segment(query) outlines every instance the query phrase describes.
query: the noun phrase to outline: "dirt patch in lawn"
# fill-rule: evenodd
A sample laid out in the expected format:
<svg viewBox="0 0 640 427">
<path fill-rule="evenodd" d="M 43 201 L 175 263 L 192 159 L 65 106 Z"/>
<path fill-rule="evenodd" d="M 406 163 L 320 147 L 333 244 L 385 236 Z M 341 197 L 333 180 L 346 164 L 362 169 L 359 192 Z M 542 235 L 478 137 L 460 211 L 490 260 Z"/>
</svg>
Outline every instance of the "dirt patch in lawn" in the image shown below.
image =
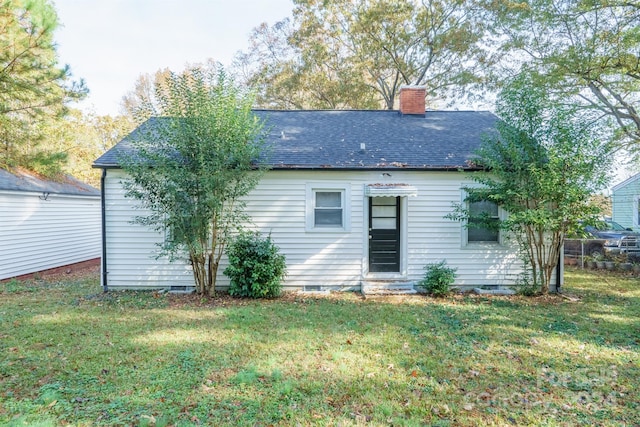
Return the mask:
<svg viewBox="0 0 640 427">
<path fill-rule="evenodd" d="M 263 304 L 286 302 L 293 303 L 311 303 L 315 301 L 332 301 L 338 303 L 374 303 L 420 305 L 426 305 L 438 302 L 444 302 L 449 304 L 472 303 L 480 304 L 503 301 L 531 305 L 553 305 L 580 302 L 579 298 L 566 295 L 551 294 L 528 297 L 517 295 L 509 296 L 487 295 L 479 295 L 467 292 L 463 293 L 453 293 L 444 298 L 434 298 L 424 294 L 404 295 L 376 295 L 364 297 L 360 292 L 343 292 L 313 293 L 297 291 L 285 291 L 280 297 L 269 299 L 262 299 L 240 298 L 229 295 L 226 291 L 218 291 L 214 297 L 208 297 L 195 294 L 178 294 L 150 291 L 158 297 L 164 297 L 170 307 L 222 307 L 245 306 L 258 303 Z M 31 278 L 47 282 L 57 282 L 94 279 L 99 281 L 100 273 L 100 265 L 90 264 L 83 266 L 78 264 L 72 269 L 60 269 L 40 277 Z M 126 291 L 113 291 L 109 293 L 128 292 Z"/>
<path fill-rule="evenodd" d="M 226 292 L 218 291 L 214 297 L 207 297 L 195 294 L 168 294 L 169 306 L 174 307 L 192 306 L 207 307 L 243 306 L 259 303 L 264 304 L 283 302 L 296 303 L 310 303 L 316 301 L 332 301 L 338 303 L 379 303 L 405 305 L 425 305 L 440 302 L 445 302 L 451 304 L 470 303 L 488 303 L 500 301 L 508 301 L 522 303 L 526 305 L 554 305 L 568 302 L 562 296 L 554 294 L 526 297 L 517 295 L 511 296 L 478 295 L 471 293 L 455 293 L 445 298 L 434 298 L 423 294 L 372 296 L 363 297 L 359 292 L 332 292 L 324 294 L 313 294 L 295 291 L 284 292 L 280 297 L 269 299 L 238 298 L 230 295 Z"/>
<path fill-rule="evenodd" d="M 315 300 L 354 301 L 363 300 L 361 294 L 350 292 L 334 292 L 326 294 L 316 295 L 309 295 L 296 291 L 284 292 L 280 297 L 267 299 L 262 299 L 242 298 L 231 296 L 227 292 L 219 291 L 212 297 L 203 296 L 195 294 L 169 294 L 169 303 L 171 307 L 192 306 L 206 307 L 235 306 L 244 306 L 258 303 L 263 304 L 282 302 L 303 303 Z"/>
<path fill-rule="evenodd" d="M 22 281 L 41 280 L 39 279 L 56 281 L 61 280 L 68 279 L 72 280 L 86 278 L 99 277 L 100 267 L 100 258 L 95 258 L 95 259 L 53 268 L 41 271 L 10 278 L 0 280 L 0 284 L 14 280 Z"/>
</svg>

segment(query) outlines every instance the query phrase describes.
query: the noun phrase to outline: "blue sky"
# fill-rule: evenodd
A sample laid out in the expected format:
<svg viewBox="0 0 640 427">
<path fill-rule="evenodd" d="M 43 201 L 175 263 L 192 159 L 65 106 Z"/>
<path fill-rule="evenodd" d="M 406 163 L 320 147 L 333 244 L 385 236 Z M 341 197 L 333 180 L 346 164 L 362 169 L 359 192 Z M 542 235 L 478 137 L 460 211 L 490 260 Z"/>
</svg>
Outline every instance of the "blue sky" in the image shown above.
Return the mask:
<svg viewBox="0 0 640 427">
<path fill-rule="evenodd" d="M 90 90 L 90 96 L 78 106 L 85 110 L 92 110 L 99 114 L 119 114 L 121 97 L 133 88 L 135 81 L 139 75 L 166 68 L 176 71 L 182 70 L 187 63 L 197 63 L 212 58 L 226 64 L 230 63 L 234 53 L 247 48 L 251 30 L 262 22 L 274 23 L 290 15 L 294 4 L 289 0 L 54 0 L 61 24 L 55 35 L 60 63 L 69 65 L 75 78 L 84 78 Z"/>
</svg>

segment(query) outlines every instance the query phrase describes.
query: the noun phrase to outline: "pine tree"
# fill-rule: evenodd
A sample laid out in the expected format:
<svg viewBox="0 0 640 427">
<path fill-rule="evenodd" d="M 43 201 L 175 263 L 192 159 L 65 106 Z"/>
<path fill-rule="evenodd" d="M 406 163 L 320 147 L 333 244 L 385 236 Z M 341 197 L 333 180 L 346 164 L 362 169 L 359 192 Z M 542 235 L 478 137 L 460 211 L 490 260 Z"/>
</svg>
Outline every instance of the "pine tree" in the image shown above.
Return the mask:
<svg viewBox="0 0 640 427">
<path fill-rule="evenodd" d="M 65 102 L 80 98 L 86 94 L 83 82 L 75 83 L 70 81 L 70 72 L 68 67 L 59 67 L 53 35 L 58 23 L 58 17 L 52 4 L 47 0 L 0 0 L 0 100 L 0 167 L 7 168 L 21 166 L 46 175 L 54 175 L 59 172 L 66 155 L 47 147 L 46 130 L 51 121 L 60 119 L 66 112 Z"/>
</svg>

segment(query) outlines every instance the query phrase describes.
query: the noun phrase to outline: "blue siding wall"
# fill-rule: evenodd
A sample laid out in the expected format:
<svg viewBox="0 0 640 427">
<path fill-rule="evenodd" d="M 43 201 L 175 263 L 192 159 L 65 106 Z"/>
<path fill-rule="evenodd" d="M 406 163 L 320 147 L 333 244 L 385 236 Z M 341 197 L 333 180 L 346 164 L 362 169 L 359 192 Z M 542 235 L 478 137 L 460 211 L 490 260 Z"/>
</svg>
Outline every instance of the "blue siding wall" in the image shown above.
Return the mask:
<svg viewBox="0 0 640 427">
<path fill-rule="evenodd" d="M 640 215 L 638 203 L 640 196 L 640 173 L 613 187 L 612 196 L 612 219 L 616 222 L 625 227 L 631 228 L 635 231 L 640 231 Z"/>
</svg>

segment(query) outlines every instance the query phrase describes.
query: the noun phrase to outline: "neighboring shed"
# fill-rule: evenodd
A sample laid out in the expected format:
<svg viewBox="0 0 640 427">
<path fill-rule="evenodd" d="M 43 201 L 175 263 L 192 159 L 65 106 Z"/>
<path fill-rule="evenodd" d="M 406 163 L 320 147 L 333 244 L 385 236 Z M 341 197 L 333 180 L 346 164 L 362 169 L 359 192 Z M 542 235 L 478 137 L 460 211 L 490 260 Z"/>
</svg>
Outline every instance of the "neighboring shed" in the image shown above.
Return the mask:
<svg viewBox="0 0 640 427">
<path fill-rule="evenodd" d="M 257 229 L 269 235 L 286 256 L 288 273 L 284 289 L 360 289 L 406 284 L 413 287 L 425 274 L 425 265 L 443 260 L 457 269 L 456 285 L 464 288 L 512 286 L 518 284 L 523 268 L 517 249 L 502 233 L 467 228 L 464 224 L 445 218 L 453 209 L 453 204 L 463 202 L 465 197 L 464 186 L 473 184 L 470 174 L 478 170 L 472 160 L 484 134 L 495 132 L 496 117 L 489 112 L 455 111 L 425 111 L 423 103 L 414 111 L 256 111 L 270 129 L 269 140 L 274 146 L 269 158 L 271 168 L 247 198 L 247 211 Z M 152 118 L 94 162 L 94 167 L 103 169 L 104 224 L 103 284 L 106 289 L 166 289 L 194 286 L 191 268 L 186 259 L 173 262 L 157 255 L 158 244 L 162 242 L 163 234 L 131 222 L 140 213 L 134 200 L 126 198 L 122 183 L 128 177 L 119 164 L 120 155 L 131 151 L 131 141 L 162 125 L 162 118 Z M 506 215 L 497 205 L 486 202 L 469 207 L 493 215 Z M 228 286 L 228 279 L 220 274 L 218 284 Z M 424 92 L 417 98 L 424 100 Z"/>
<path fill-rule="evenodd" d="M 639 203 L 640 195 L 640 174 L 636 174 L 630 178 L 618 184 L 612 188 L 612 220 L 627 228 L 631 228 L 635 231 L 640 231 L 640 207 Z"/>
<path fill-rule="evenodd" d="M 101 254 L 100 209 L 100 191 L 71 177 L 65 177 L 61 183 L 40 178 L 25 171 L 0 169 L 0 280 L 6 279 L 99 258 Z"/>
</svg>

